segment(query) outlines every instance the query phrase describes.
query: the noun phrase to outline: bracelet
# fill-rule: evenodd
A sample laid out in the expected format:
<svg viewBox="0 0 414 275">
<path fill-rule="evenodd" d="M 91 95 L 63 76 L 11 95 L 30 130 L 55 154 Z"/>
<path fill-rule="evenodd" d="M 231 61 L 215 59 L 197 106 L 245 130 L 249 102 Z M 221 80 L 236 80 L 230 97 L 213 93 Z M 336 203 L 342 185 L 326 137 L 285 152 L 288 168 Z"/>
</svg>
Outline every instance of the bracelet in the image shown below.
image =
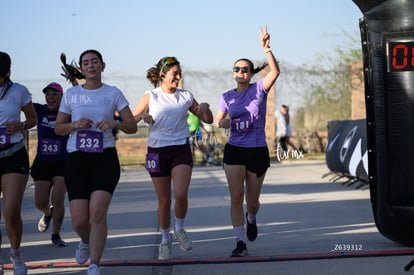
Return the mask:
<svg viewBox="0 0 414 275">
<path fill-rule="evenodd" d="M 269 46 L 269 48 L 264 49 L 264 53 L 267 53 L 272 51 L 272 50 Z"/>
</svg>

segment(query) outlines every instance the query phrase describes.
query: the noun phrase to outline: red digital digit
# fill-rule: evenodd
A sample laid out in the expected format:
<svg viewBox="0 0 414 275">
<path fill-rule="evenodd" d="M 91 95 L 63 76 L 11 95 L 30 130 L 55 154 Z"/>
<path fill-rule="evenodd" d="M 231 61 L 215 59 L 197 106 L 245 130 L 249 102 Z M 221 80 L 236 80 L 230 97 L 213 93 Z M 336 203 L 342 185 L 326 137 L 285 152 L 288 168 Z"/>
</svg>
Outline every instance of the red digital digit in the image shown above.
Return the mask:
<svg viewBox="0 0 414 275">
<path fill-rule="evenodd" d="M 414 68 L 414 46 L 412 46 L 411 49 L 411 67 Z"/>
<path fill-rule="evenodd" d="M 393 46 L 392 51 L 392 61 L 391 63 L 393 68 L 397 70 L 401 70 L 405 69 L 407 65 L 407 61 L 408 49 L 406 45 L 404 44 L 397 44 Z M 401 50 L 403 54 L 402 58 L 401 56 Z"/>
<path fill-rule="evenodd" d="M 414 32 L 413 35 L 408 37 L 394 37 L 386 41 L 387 59 L 387 72 L 414 72 Z"/>
</svg>

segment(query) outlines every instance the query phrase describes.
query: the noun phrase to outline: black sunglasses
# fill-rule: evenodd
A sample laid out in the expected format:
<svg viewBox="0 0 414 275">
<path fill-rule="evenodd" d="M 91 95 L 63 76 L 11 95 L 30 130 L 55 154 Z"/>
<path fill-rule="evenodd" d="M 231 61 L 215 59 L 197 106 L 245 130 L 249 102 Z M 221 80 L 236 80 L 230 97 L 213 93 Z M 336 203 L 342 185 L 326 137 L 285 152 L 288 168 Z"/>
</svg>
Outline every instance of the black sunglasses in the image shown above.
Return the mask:
<svg viewBox="0 0 414 275">
<path fill-rule="evenodd" d="M 63 94 L 61 92 L 55 91 L 48 91 L 44 93 L 46 97 L 47 96 L 51 96 L 49 95 L 57 96 Z"/>
<path fill-rule="evenodd" d="M 251 70 L 248 69 L 250 68 L 246 66 L 247 67 L 241 67 L 235 66 L 237 67 L 233 67 L 233 72 L 237 73 L 241 70 L 242 73 L 247 73 Z"/>
</svg>

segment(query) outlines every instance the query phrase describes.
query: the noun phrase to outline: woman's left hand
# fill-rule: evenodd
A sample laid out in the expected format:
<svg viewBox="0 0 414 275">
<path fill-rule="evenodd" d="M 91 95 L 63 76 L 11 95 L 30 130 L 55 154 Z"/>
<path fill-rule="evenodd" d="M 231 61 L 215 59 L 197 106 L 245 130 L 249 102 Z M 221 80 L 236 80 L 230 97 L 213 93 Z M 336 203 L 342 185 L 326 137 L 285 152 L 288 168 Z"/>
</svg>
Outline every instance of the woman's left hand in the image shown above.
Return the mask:
<svg viewBox="0 0 414 275">
<path fill-rule="evenodd" d="M 197 114 L 201 114 L 205 112 L 209 111 L 210 105 L 207 103 L 200 103 L 195 109 L 195 110 Z"/>
<path fill-rule="evenodd" d="M 108 130 L 112 130 L 114 128 L 118 128 L 118 125 L 115 120 L 113 121 L 101 121 L 96 124 L 96 127 L 102 131 L 103 132 L 107 131 Z"/>
<path fill-rule="evenodd" d="M 267 27 L 266 25 L 264 29 L 260 28 L 260 36 L 262 48 L 265 49 L 270 48 L 270 35 L 267 31 Z"/>
<path fill-rule="evenodd" d="M 6 129 L 7 133 L 11 135 L 12 134 L 23 131 L 24 130 L 23 123 L 21 122 L 7 122 L 3 125 Z"/>
</svg>

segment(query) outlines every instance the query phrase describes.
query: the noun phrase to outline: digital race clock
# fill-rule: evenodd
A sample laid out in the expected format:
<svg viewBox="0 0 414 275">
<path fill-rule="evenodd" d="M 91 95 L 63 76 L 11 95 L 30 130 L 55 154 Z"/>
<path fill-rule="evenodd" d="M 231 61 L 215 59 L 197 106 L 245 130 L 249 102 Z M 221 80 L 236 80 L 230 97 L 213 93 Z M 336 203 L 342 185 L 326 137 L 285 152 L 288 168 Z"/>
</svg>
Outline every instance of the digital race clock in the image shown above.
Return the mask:
<svg viewBox="0 0 414 275">
<path fill-rule="evenodd" d="M 410 37 L 396 38 L 395 37 L 386 39 L 386 45 L 387 67 L 388 72 L 413 71 L 414 71 L 414 36 Z"/>
</svg>

